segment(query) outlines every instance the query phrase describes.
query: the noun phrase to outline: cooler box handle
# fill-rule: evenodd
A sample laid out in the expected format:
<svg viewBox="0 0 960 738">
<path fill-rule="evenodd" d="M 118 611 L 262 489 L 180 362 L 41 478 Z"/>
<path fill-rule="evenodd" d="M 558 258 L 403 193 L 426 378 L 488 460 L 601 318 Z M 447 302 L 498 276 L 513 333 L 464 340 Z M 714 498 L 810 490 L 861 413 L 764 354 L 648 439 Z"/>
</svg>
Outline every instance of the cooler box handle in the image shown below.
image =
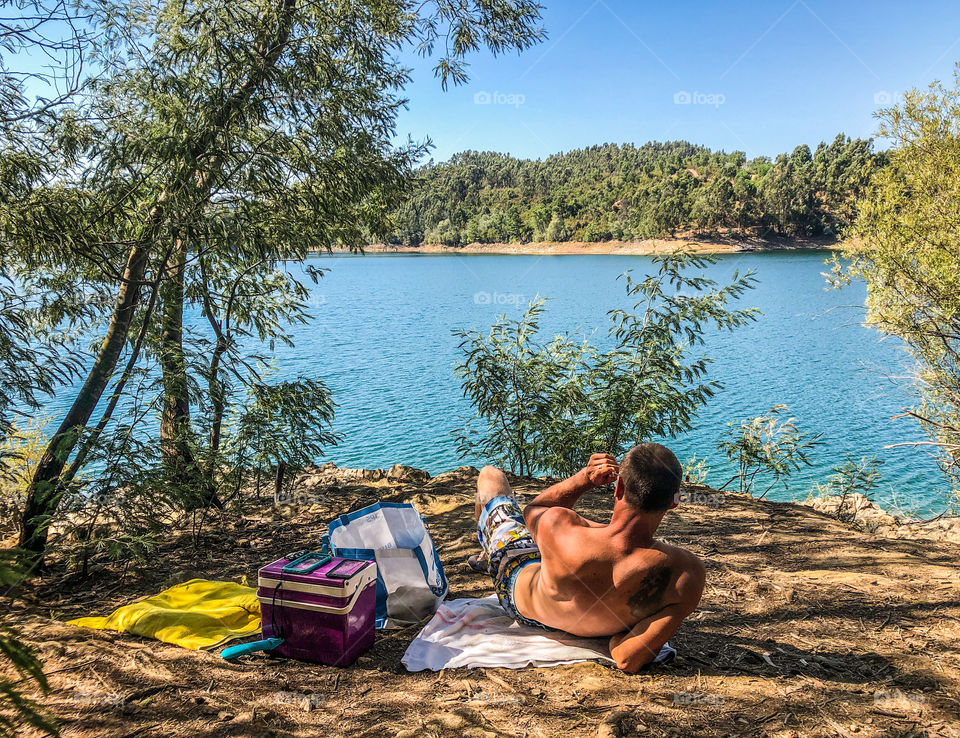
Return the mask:
<svg viewBox="0 0 960 738">
<path fill-rule="evenodd" d="M 328 563 L 332 557 L 327 554 L 310 552 L 295 559 L 282 567 L 281 572 L 288 574 L 308 574 Z M 316 560 L 308 566 L 304 566 L 305 562 L 309 562 L 312 558 Z"/>
</svg>

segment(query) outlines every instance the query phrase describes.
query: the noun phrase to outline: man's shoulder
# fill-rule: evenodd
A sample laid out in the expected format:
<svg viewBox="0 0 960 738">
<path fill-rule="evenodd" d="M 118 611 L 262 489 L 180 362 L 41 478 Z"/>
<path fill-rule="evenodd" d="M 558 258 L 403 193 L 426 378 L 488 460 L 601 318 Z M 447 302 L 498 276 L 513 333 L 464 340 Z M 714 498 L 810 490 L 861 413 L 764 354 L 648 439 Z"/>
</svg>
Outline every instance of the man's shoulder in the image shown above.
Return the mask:
<svg viewBox="0 0 960 738">
<path fill-rule="evenodd" d="M 651 546 L 635 549 L 625 557 L 619 568 L 622 576 L 625 580 L 639 580 L 648 578 L 652 573 L 660 573 L 672 583 L 681 578 L 703 579 L 704 566 L 696 555 L 685 549 L 658 541 Z"/>
<path fill-rule="evenodd" d="M 576 535 L 581 531 L 586 531 L 600 527 L 605 527 L 600 524 L 582 517 L 575 511 L 569 508 L 558 506 L 545 509 L 537 516 L 535 523 L 536 529 L 530 529 L 535 533 L 539 544 L 545 539 L 559 537 L 565 540 L 569 540 L 569 536 Z"/>
<path fill-rule="evenodd" d="M 698 601 L 704 587 L 706 572 L 705 566 L 699 557 L 691 551 L 674 545 L 661 543 L 662 549 L 667 556 L 674 573 L 674 585 L 682 597 L 686 599 L 693 597 Z"/>
<path fill-rule="evenodd" d="M 657 541 L 654 548 L 663 555 L 662 561 L 672 569 L 678 572 L 685 571 L 699 575 L 704 570 L 704 566 L 700 559 L 692 552 L 687 549 L 660 541 Z"/>
<path fill-rule="evenodd" d="M 574 510 L 570 508 L 559 506 L 547 508 L 540 517 L 541 525 L 548 527 L 561 527 L 572 526 L 589 527 L 597 524 L 582 517 Z"/>
</svg>

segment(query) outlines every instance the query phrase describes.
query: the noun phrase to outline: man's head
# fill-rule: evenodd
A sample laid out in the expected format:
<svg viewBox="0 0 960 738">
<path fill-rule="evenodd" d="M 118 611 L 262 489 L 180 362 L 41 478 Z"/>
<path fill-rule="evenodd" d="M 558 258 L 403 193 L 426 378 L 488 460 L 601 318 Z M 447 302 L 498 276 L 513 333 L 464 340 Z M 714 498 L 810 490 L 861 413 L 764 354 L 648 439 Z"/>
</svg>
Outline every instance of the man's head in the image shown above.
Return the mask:
<svg viewBox="0 0 960 738">
<path fill-rule="evenodd" d="M 667 447 L 654 443 L 645 443 L 632 448 L 623 458 L 620 464 L 620 474 L 616 492 L 622 493 L 624 501 L 632 508 L 647 513 L 664 512 L 676 506 L 677 502 L 676 498 L 682 478 L 682 467 L 674 454 Z"/>
</svg>

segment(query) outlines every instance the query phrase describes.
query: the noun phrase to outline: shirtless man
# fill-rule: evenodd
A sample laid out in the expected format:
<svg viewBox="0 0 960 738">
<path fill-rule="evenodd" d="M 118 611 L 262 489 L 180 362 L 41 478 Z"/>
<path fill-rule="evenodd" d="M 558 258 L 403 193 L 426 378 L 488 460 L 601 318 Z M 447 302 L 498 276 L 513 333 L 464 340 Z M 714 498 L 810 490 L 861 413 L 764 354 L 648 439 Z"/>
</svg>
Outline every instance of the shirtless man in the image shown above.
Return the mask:
<svg viewBox="0 0 960 738">
<path fill-rule="evenodd" d="M 652 661 L 683 620 L 696 609 L 704 588 L 705 568 L 691 552 L 660 542 L 653 536 L 666 512 L 677 506 L 682 470 L 674 454 L 663 445 L 648 443 L 631 449 L 620 464 L 609 454 L 594 454 L 583 470 L 543 491 L 521 512 L 503 471 L 487 465 L 479 475 L 476 503 L 479 539 L 488 559 L 495 590 L 504 609 L 519 622 L 588 637 L 610 636 L 610 654 L 620 669 L 633 673 Z M 582 494 L 616 480 L 614 508 L 610 522 L 605 525 L 582 517 L 572 509 Z"/>
</svg>

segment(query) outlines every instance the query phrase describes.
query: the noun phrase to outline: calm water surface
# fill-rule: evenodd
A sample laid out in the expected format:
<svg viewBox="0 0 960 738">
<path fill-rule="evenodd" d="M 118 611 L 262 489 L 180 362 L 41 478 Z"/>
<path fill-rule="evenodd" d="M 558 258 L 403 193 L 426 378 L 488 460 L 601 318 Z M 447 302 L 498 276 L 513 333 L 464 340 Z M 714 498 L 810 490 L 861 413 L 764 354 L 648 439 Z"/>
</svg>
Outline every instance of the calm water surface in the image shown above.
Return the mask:
<svg viewBox="0 0 960 738">
<path fill-rule="evenodd" d="M 454 327 L 488 328 L 499 313 L 516 318 L 535 294 L 550 298 L 542 326 L 545 334 L 577 329 L 605 341 L 609 324 L 607 310 L 630 305 L 618 276 L 629 269 L 640 275 L 651 268 L 649 258 L 632 256 L 369 255 L 361 257 L 320 257 L 315 261 L 331 270 L 315 289 L 318 316 L 313 324 L 298 331 L 297 348 L 278 352 L 281 375 L 315 374 L 327 381 L 340 405 L 336 422 L 344 442 L 328 456 L 342 466 L 384 467 L 400 461 L 437 473 L 460 464 L 451 433 L 471 411 L 451 370 L 459 358 Z M 883 448 L 888 444 L 923 437 L 915 422 L 890 418 L 911 402 L 907 379 L 911 363 L 899 343 L 861 325 L 865 292 L 861 284 L 839 291 L 825 290 L 823 253 L 795 252 L 724 256 L 708 272 L 717 281 L 729 280 L 735 270 L 754 269 L 760 282 L 740 303 L 760 308 L 764 315 L 754 324 L 736 332 L 711 335 L 705 353 L 715 359 L 709 375 L 726 385 L 700 414 L 697 429 L 669 443 L 683 460 L 695 453 L 713 466 L 710 481 L 721 485 L 731 475 L 715 445 L 729 422 L 759 415 L 778 402 L 788 405 L 800 428 L 823 433 L 825 445 L 813 451 L 814 467 L 795 476 L 788 489 L 771 492 L 773 499 L 803 498 L 847 455 L 880 457 L 885 480 L 877 499 L 929 512 L 942 506 L 944 484 L 934 462 L 920 450 Z M 466 459 L 477 466 L 486 460 Z"/>
<path fill-rule="evenodd" d="M 609 325 L 607 310 L 630 306 L 617 276 L 630 269 L 641 275 L 651 267 L 650 258 L 635 256 L 366 255 L 317 257 L 313 263 L 331 270 L 313 290 L 315 321 L 295 329 L 296 348 L 277 347 L 276 360 L 279 377 L 314 376 L 328 382 L 339 405 L 335 427 L 344 440 L 326 456 L 340 465 L 376 468 L 403 462 L 436 473 L 467 463 L 482 465 L 486 459 L 459 459 L 452 433 L 471 412 L 452 370 L 459 357 L 454 328 L 488 328 L 499 313 L 518 318 L 529 300 L 538 295 L 550 298 L 542 326 L 545 336 L 576 329 L 605 342 Z M 802 499 L 846 457 L 876 456 L 883 461 L 884 482 L 875 499 L 925 514 L 942 509 L 947 496 L 936 463 L 919 449 L 884 449 L 885 445 L 923 437 L 914 421 L 890 419 L 911 402 L 908 378 L 911 364 L 899 343 L 861 325 L 865 290 L 861 284 L 839 291 L 825 291 L 823 253 L 791 252 L 724 256 L 708 272 L 717 281 L 729 280 L 735 270 L 755 269 L 760 284 L 741 300 L 742 307 L 757 306 L 764 313 L 756 323 L 732 333 L 711 334 L 704 352 L 715 359 L 709 375 L 726 385 L 701 412 L 696 430 L 668 443 L 683 461 L 695 453 L 714 467 L 709 482 L 721 485 L 732 474 L 714 445 L 729 423 L 760 414 L 779 402 L 788 405 L 800 428 L 823 433 L 825 445 L 813 451 L 815 466 L 794 476 L 788 488 L 771 491 L 771 499 Z M 47 407 L 54 416 L 70 398 L 64 392 Z M 196 314 L 189 319 L 201 331 L 204 323 Z"/>
</svg>

